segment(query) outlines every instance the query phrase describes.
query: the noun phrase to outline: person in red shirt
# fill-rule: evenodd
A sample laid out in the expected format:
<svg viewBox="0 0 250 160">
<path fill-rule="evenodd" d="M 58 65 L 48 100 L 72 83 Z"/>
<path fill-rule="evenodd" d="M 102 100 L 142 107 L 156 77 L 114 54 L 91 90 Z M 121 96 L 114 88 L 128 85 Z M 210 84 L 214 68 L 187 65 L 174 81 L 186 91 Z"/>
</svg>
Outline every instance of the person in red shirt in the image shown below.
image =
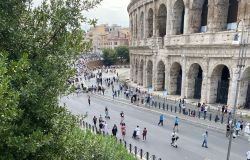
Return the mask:
<svg viewBox="0 0 250 160">
<path fill-rule="evenodd" d="M 142 134 L 143 136 L 143 141 L 145 141 L 146 140 L 147 130 L 145 127 Z"/>
</svg>

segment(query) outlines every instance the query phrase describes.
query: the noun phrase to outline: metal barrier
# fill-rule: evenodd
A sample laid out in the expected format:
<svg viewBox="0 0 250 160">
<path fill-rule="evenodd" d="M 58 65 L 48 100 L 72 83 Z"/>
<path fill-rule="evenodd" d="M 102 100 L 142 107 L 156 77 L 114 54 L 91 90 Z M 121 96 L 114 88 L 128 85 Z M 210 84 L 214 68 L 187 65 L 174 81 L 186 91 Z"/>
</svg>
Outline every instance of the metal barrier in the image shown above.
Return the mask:
<svg viewBox="0 0 250 160">
<path fill-rule="evenodd" d="M 146 152 L 144 153 L 143 149 L 136 147 L 138 146 L 134 146 L 131 144 L 127 145 L 127 142 L 122 140 L 123 139 L 119 139 L 119 141 L 115 136 L 114 138 L 116 139 L 117 143 L 121 144 L 127 149 L 129 153 L 140 159 L 147 160 L 161 160 L 161 158 L 157 158 L 155 155 L 151 155 L 151 157 L 149 152 Z M 95 134 L 99 133 L 97 132 L 97 128 L 96 127 L 92 125 L 87 122 L 86 121 L 85 123 L 83 119 L 80 119 L 79 126 L 80 124 L 80 128 L 88 129 L 89 130 Z M 105 136 L 105 134 L 101 134 L 104 136 Z M 128 149 L 127 147 L 128 145 Z"/>
</svg>

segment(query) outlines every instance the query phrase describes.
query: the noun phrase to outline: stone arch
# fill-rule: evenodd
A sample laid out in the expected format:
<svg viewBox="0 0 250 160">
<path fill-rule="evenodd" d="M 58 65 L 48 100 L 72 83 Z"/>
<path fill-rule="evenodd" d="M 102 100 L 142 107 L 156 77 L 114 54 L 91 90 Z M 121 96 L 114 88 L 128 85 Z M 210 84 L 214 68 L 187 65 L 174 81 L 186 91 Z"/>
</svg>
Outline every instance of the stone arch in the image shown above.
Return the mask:
<svg viewBox="0 0 250 160">
<path fill-rule="evenodd" d="M 157 91 L 164 91 L 165 89 L 165 65 L 163 61 L 161 60 L 160 60 L 157 65 L 157 75 L 155 89 Z"/>
<path fill-rule="evenodd" d="M 172 34 L 176 35 L 183 34 L 184 30 L 184 24 L 185 10 L 185 6 L 183 0 L 177 0 L 174 5 L 173 10 L 173 22 L 172 20 L 173 29 L 174 33 Z"/>
<path fill-rule="evenodd" d="M 189 98 L 200 99 L 201 97 L 202 84 L 203 78 L 203 71 L 201 67 L 198 63 L 195 63 L 191 65 L 189 69 L 187 79 L 188 77 L 187 94 L 187 98 Z"/>
<path fill-rule="evenodd" d="M 238 10 L 238 0 L 229 0 L 228 14 L 227 19 L 227 23 L 233 23 L 237 22 Z"/>
<path fill-rule="evenodd" d="M 140 19 L 140 39 L 143 39 L 144 37 L 144 12 L 141 12 Z"/>
<path fill-rule="evenodd" d="M 143 74 L 144 66 L 144 62 L 142 59 L 139 66 L 139 74 L 138 81 L 138 85 L 142 85 L 143 87 Z"/>
<path fill-rule="evenodd" d="M 182 68 L 180 64 L 181 63 L 175 62 L 171 65 L 170 72 L 170 82 L 169 93 L 173 95 L 181 95 L 182 79 Z"/>
<path fill-rule="evenodd" d="M 230 72 L 229 68 L 225 65 L 223 64 L 219 64 L 221 65 L 217 65 L 213 70 L 210 79 L 210 88 L 209 103 L 216 103 L 227 104 L 229 89 L 230 76 Z"/>
<path fill-rule="evenodd" d="M 148 38 L 152 37 L 153 35 L 153 13 L 154 15 L 153 10 L 151 7 L 148 12 Z"/>
<path fill-rule="evenodd" d="M 164 37 L 166 34 L 167 17 L 167 9 L 165 5 L 166 4 L 161 4 L 158 10 L 158 20 L 157 18 L 158 22 L 158 32 L 160 37 Z"/>
<path fill-rule="evenodd" d="M 238 104 L 241 106 L 242 106 L 247 109 L 250 109 L 250 67 L 247 67 L 244 71 L 241 78 L 240 84 L 240 88 L 238 100 Z"/>
<path fill-rule="evenodd" d="M 147 64 L 147 70 L 146 73 L 147 75 L 146 78 L 147 76 L 146 87 L 150 88 L 151 86 L 152 88 L 153 76 L 153 63 L 150 59 Z"/>
<path fill-rule="evenodd" d="M 200 27 L 201 31 L 202 32 L 206 32 L 207 28 L 206 29 L 207 24 L 208 10 L 208 0 L 205 0 L 203 4 L 201 18 L 201 29 Z"/>
</svg>

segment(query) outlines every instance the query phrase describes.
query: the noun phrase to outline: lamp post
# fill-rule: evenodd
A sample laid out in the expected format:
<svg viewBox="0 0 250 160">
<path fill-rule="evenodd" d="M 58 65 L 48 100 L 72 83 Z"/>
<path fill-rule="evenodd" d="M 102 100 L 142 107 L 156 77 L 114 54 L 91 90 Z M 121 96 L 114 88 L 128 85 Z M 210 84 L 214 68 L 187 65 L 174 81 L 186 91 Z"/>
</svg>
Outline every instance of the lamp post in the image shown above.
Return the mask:
<svg viewBox="0 0 250 160">
<path fill-rule="evenodd" d="M 237 103 L 239 90 L 241 74 L 242 69 L 245 67 L 246 55 L 246 44 L 248 44 L 248 39 L 250 31 L 248 28 L 247 32 L 247 36 L 245 40 L 244 35 L 244 30 L 245 26 L 244 21 L 243 19 L 239 21 L 237 25 L 237 31 L 238 32 L 238 29 L 240 23 L 242 23 L 242 27 L 240 40 L 239 43 L 240 47 L 238 56 L 237 69 L 237 75 L 238 75 L 236 83 L 236 90 L 234 103 L 232 115 L 232 120 L 230 128 L 230 135 L 228 149 L 227 156 L 227 160 L 230 160 L 230 156 L 232 141 L 234 129 L 236 121 L 235 117 L 237 108 Z M 239 36 L 238 33 L 236 34 L 236 35 L 234 40 L 238 40 Z"/>
</svg>

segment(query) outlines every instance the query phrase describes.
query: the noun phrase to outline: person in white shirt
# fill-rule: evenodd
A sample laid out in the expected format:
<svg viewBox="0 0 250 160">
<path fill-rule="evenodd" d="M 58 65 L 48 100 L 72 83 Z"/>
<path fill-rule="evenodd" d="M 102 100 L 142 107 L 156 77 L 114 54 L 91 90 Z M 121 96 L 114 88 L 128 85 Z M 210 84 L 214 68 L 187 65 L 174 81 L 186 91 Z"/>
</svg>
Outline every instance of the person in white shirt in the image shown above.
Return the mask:
<svg viewBox="0 0 250 160">
<path fill-rule="evenodd" d="M 250 160 L 250 152 L 249 150 L 246 154 L 246 156 L 247 160 Z"/>
</svg>

